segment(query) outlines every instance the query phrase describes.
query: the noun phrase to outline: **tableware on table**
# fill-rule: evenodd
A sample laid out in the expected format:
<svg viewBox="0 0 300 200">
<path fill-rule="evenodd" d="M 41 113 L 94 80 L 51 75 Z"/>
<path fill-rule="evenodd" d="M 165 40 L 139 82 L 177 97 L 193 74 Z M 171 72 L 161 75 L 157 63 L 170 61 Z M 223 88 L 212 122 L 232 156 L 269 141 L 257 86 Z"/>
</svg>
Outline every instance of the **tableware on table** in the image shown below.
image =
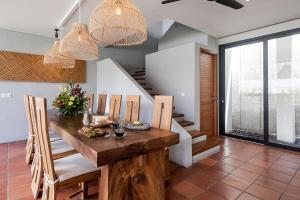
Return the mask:
<svg viewBox="0 0 300 200">
<path fill-rule="evenodd" d="M 125 133 L 124 126 L 125 121 L 123 119 L 119 118 L 118 123 L 118 127 L 115 131 L 116 138 L 117 137 L 123 137 Z"/>
<path fill-rule="evenodd" d="M 97 121 L 90 123 L 90 126 L 97 128 L 100 128 L 109 126 L 113 124 L 113 121 L 109 120 L 106 120 L 102 121 Z"/>
<path fill-rule="evenodd" d="M 144 130 L 148 130 L 152 127 L 151 126 L 149 123 L 145 123 L 140 121 L 136 121 L 134 122 L 129 122 L 125 123 L 124 127 L 127 129 L 132 130 L 138 130 L 136 131 L 140 130 L 140 131 Z"/>
<path fill-rule="evenodd" d="M 84 126 L 89 126 L 90 122 L 90 119 L 88 111 L 84 111 L 83 120 L 84 121 L 82 121 Z"/>
<path fill-rule="evenodd" d="M 107 138 L 111 135 L 109 133 L 104 130 L 99 128 L 89 127 L 82 127 L 78 132 L 83 135 L 90 138 Z"/>
</svg>

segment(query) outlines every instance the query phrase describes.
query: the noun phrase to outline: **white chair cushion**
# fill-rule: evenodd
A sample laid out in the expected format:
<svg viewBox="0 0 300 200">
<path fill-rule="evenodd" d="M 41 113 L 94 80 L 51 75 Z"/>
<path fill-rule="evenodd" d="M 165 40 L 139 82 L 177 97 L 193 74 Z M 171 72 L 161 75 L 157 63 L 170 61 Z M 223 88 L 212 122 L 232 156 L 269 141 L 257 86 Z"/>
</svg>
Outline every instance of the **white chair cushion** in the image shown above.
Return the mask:
<svg viewBox="0 0 300 200">
<path fill-rule="evenodd" d="M 58 141 L 51 142 L 52 154 L 57 154 L 66 152 L 74 150 L 74 148 L 70 145 L 62 140 L 58 140 Z"/>
<path fill-rule="evenodd" d="M 58 135 L 56 134 L 58 133 L 56 133 L 52 130 L 49 129 L 49 134 L 50 142 L 61 140 L 63 139 Z"/>
<path fill-rule="evenodd" d="M 94 167 L 91 163 L 80 154 L 76 154 L 69 156 L 59 159 L 53 161 L 54 163 L 54 169 L 59 181 L 64 181 L 72 178 L 99 170 L 99 168 Z"/>
</svg>

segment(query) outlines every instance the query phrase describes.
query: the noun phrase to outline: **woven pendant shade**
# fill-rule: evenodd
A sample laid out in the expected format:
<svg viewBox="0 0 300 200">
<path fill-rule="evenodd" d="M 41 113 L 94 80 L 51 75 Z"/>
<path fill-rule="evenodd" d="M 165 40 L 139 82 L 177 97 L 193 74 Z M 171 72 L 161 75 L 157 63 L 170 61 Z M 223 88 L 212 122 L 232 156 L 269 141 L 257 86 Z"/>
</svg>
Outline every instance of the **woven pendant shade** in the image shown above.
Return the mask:
<svg viewBox="0 0 300 200">
<path fill-rule="evenodd" d="M 55 65 L 59 66 L 63 68 L 74 68 L 75 64 L 75 60 L 71 58 L 65 57 L 59 54 L 59 49 L 60 43 L 59 41 L 55 41 L 53 45 L 45 55 L 44 58 L 44 62 L 42 62 L 46 65 Z"/>
<path fill-rule="evenodd" d="M 138 8 L 133 4 L 132 0 L 105 0 L 96 7 L 91 16 L 89 27 L 91 36 L 100 43 L 101 46 L 106 46 L 110 45 L 119 46 L 128 46 L 141 44 L 147 40 L 147 25 L 144 17 Z"/>
<path fill-rule="evenodd" d="M 94 60 L 98 58 L 98 47 L 96 41 L 89 35 L 88 28 L 86 24 L 78 23 L 74 23 L 70 32 L 61 40 L 60 49 L 60 53 L 64 56 L 69 57 L 80 60 Z"/>
</svg>

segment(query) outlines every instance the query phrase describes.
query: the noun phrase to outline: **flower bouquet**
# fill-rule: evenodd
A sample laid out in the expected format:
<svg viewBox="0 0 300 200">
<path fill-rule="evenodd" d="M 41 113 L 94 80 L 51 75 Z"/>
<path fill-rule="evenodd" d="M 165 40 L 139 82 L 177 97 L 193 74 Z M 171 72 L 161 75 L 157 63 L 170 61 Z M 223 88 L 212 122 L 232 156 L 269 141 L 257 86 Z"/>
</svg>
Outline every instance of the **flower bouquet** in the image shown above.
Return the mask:
<svg viewBox="0 0 300 200">
<path fill-rule="evenodd" d="M 74 83 L 71 81 L 61 88 L 59 93 L 55 100 L 53 101 L 52 106 L 59 109 L 59 113 L 63 116 L 75 116 L 79 114 L 77 113 L 84 111 L 86 108 L 87 104 L 87 100 L 85 97 L 85 91 L 83 91 L 79 85 Z"/>
</svg>

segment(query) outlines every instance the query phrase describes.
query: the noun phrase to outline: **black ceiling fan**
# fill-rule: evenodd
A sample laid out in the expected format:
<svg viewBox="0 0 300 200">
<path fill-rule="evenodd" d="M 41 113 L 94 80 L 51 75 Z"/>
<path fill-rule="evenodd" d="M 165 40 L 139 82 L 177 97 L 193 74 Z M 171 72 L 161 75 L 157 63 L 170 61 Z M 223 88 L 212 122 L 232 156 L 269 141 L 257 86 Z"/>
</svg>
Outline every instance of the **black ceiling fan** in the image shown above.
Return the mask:
<svg viewBox="0 0 300 200">
<path fill-rule="evenodd" d="M 210 1 L 214 1 L 225 6 L 235 9 L 239 9 L 245 7 L 242 4 L 235 0 L 207 0 Z M 178 1 L 182 1 L 180 0 L 165 0 L 160 3 L 165 4 L 166 4 Z"/>
</svg>

